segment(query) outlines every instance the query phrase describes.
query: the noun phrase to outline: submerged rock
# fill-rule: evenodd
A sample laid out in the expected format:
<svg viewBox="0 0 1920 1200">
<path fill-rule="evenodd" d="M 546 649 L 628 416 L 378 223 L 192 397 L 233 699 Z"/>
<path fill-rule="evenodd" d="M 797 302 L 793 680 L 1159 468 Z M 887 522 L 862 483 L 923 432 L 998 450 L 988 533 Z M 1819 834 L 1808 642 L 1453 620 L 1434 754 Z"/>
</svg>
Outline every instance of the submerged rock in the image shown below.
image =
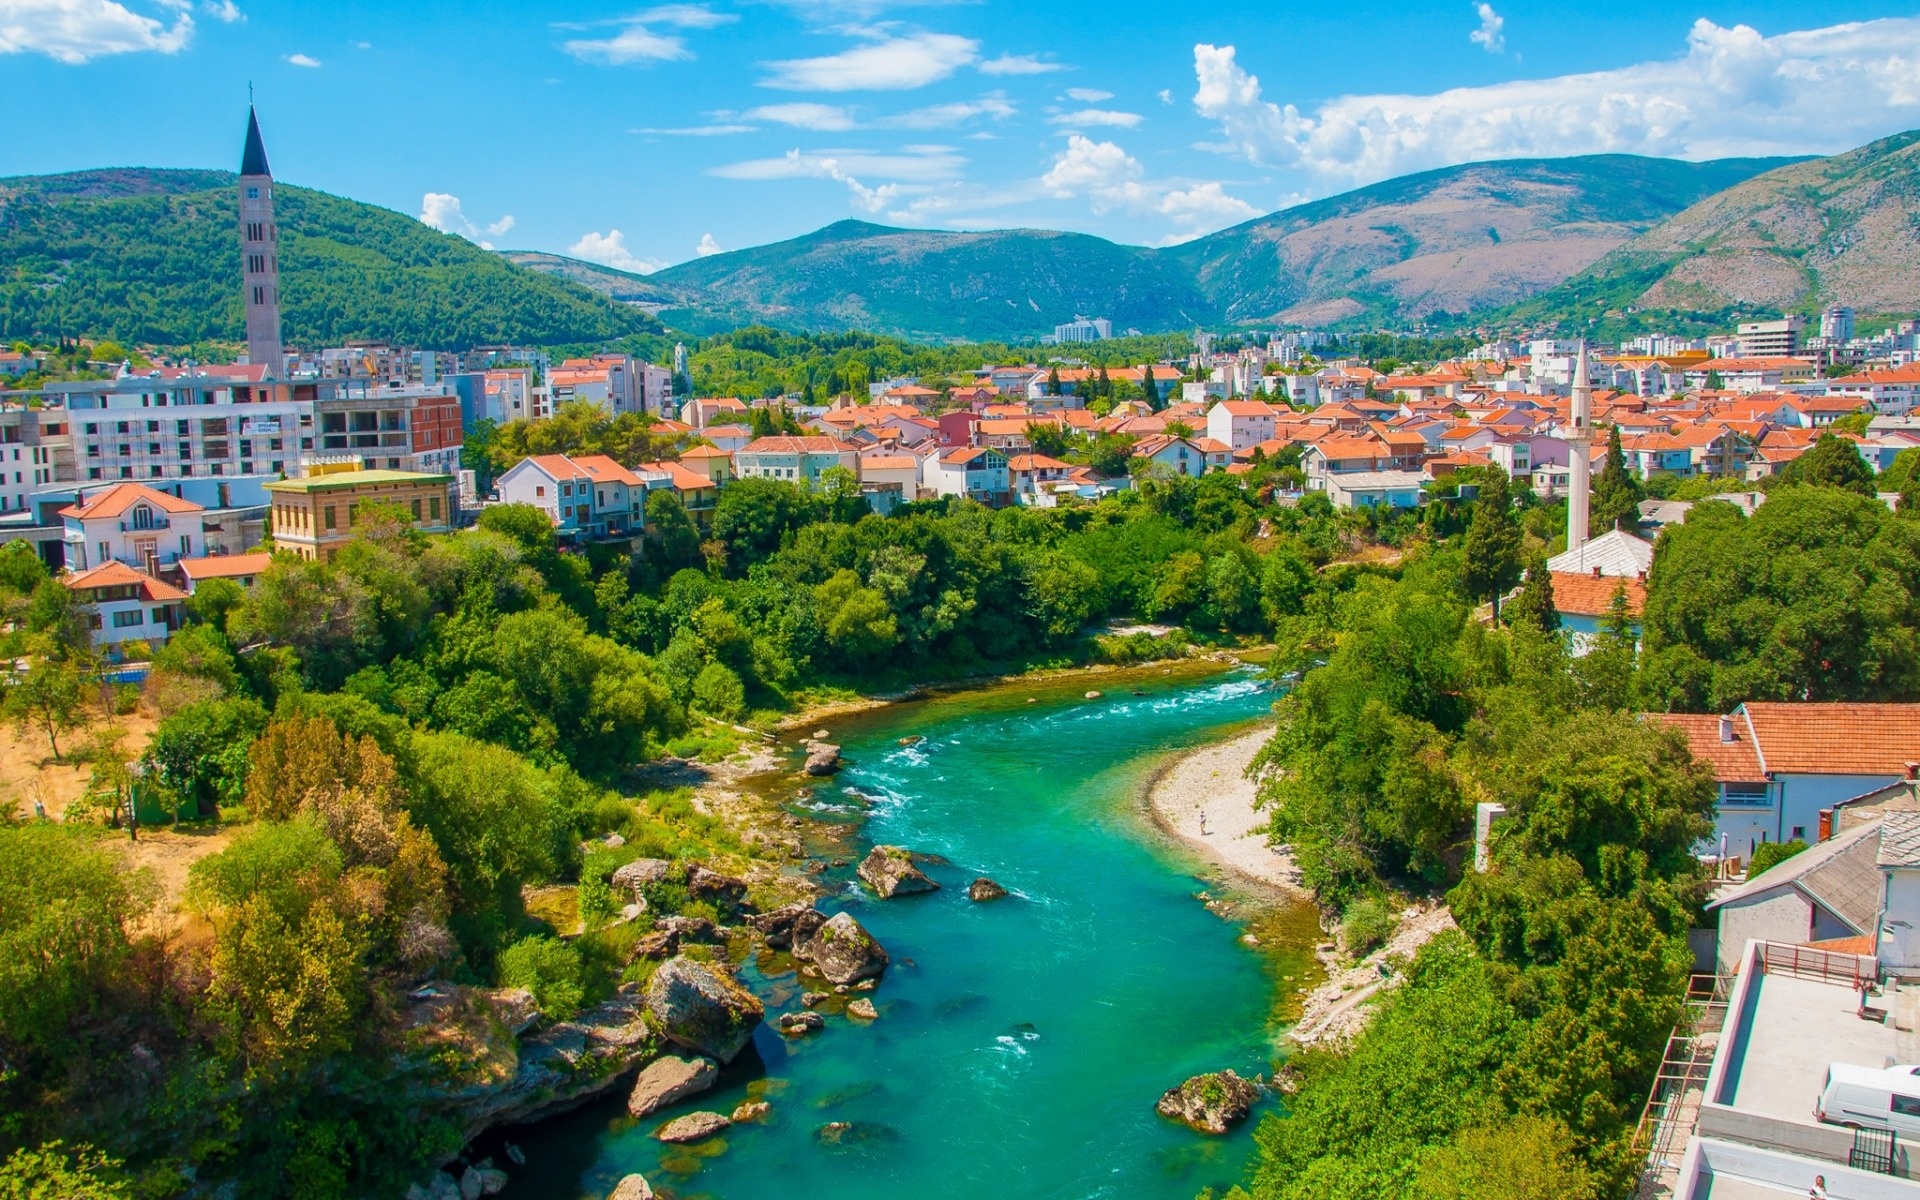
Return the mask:
<svg viewBox="0 0 1920 1200">
<path fill-rule="evenodd" d="M 731 1123 L 738 1124 L 753 1121 L 758 1121 L 768 1115 L 771 1110 L 771 1105 L 764 1101 L 747 1101 L 737 1106 L 731 1115 Z"/>
<path fill-rule="evenodd" d="M 858 876 L 883 899 L 901 895 L 925 893 L 936 890 L 941 886 L 916 867 L 914 854 L 901 846 L 875 846 L 857 868 Z"/>
<path fill-rule="evenodd" d="M 707 964 L 678 956 L 662 964 L 648 981 L 645 1005 L 666 1040 L 724 1063 L 732 1061 L 747 1044 L 764 1015 L 764 1005 L 734 977 Z"/>
<path fill-rule="evenodd" d="M 647 1180 L 641 1174 L 635 1173 L 625 1176 L 608 1196 L 606 1200 L 654 1200 L 655 1194 Z"/>
<path fill-rule="evenodd" d="M 800 1036 L 821 1030 L 825 1025 L 825 1020 L 820 1014 L 810 1011 L 786 1013 L 778 1017 L 777 1026 L 780 1033 L 789 1036 Z"/>
<path fill-rule="evenodd" d="M 1195 1076 L 1163 1094 L 1156 1107 L 1160 1114 L 1183 1122 L 1199 1132 L 1216 1135 L 1225 1134 L 1231 1125 L 1245 1118 L 1261 1093 L 1258 1085 L 1229 1070 Z"/>
<path fill-rule="evenodd" d="M 668 1122 L 657 1129 L 653 1135 L 657 1140 L 667 1143 L 680 1144 L 700 1141 L 720 1133 L 731 1125 L 729 1118 L 717 1112 L 703 1111 L 685 1115 Z"/>
<path fill-rule="evenodd" d="M 1006 897 L 1009 893 L 1003 886 L 985 876 L 972 881 L 968 889 L 969 900 L 976 902 L 985 902 Z"/>
<path fill-rule="evenodd" d="M 794 956 L 811 964 L 814 970 L 830 983 L 843 986 L 861 979 L 880 977 L 891 962 L 886 951 L 850 914 L 842 912 L 825 921 L 814 930 L 803 945 L 796 939 Z"/>
<path fill-rule="evenodd" d="M 846 1010 L 849 1016 L 870 1021 L 878 1018 L 879 1014 L 872 1001 L 863 997 L 849 1003 Z"/>
<path fill-rule="evenodd" d="M 714 1063 L 702 1057 L 685 1058 L 668 1054 L 647 1065 L 638 1075 L 628 1100 L 628 1112 L 635 1117 L 641 1117 L 710 1089 L 720 1074 Z"/>
</svg>

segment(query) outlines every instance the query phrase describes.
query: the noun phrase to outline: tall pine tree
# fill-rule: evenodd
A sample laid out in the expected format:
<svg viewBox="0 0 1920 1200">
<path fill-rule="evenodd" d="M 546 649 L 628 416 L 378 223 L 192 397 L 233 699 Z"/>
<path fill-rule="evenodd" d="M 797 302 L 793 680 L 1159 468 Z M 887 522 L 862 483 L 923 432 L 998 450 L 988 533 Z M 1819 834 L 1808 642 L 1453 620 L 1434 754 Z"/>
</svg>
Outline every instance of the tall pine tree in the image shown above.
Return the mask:
<svg viewBox="0 0 1920 1200">
<path fill-rule="evenodd" d="M 1522 536 L 1520 526 L 1513 516 L 1507 475 L 1496 469 L 1489 472 L 1477 498 L 1465 541 L 1465 559 L 1464 584 L 1470 596 L 1488 598 L 1493 607 L 1496 624 L 1499 619 L 1499 597 L 1519 580 L 1521 572 L 1520 555 Z"/>
<path fill-rule="evenodd" d="M 1618 528 L 1631 532 L 1637 528 L 1639 520 L 1639 504 L 1645 497 L 1643 484 L 1626 469 L 1619 425 L 1610 428 L 1606 459 L 1601 474 L 1595 482 L 1590 506 L 1589 536 L 1597 536 Z"/>
<path fill-rule="evenodd" d="M 1057 365 L 1050 368 L 1045 388 L 1045 394 L 1049 396 L 1058 396 L 1062 394 L 1062 387 Z"/>
<path fill-rule="evenodd" d="M 1536 551 L 1529 559 L 1523 585 L 1513 601 L 1504 612 L 1509 624 L 1515 626 L 1530 625 L 1547 633 L 1553 633 L 1561 627 L 1562 622 L 1555 606 L 1552 585 L 1544 554 Z"/>
<path fill-rule="evenodd" d="M 1150 410 L 1158 410 L 1160 406 L 1152 364 L 1144 365 L 1142 384 L 1145 401 Z"/>
</svg>

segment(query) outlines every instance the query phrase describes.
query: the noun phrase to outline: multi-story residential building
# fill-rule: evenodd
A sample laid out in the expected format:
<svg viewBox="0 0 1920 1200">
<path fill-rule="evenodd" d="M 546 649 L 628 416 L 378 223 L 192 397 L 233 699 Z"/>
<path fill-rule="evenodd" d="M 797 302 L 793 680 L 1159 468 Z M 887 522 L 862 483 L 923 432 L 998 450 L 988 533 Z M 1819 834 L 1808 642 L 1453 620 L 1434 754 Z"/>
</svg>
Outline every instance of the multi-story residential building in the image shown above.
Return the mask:
<svg viewBox="0 0 1920 1200">
<path fill-rule="evenodd" d="M 1820 317 L 1819 336 L 1830 342 L 1844 343 L 1854 339 L 1855 323 L 1855 311 L 1850 307 L 1836 304 L 1829 306 L 1823 310 Z"/>
<path fill-rule="evenodd" d="M 1811 360 L 1787 356 L 1742 356 L 1709 359 L 1689 366 L 1683 372 L 1686 385 L 1691 388 L 1706 388 L 1716 379 L 1722 389 L 1743 393 L 1777 390 L 1785 386 L 1810 382 L 1816 377 L 1817 367 Z"/>
<path fill-rule="evenodd" d="M 1870 370 L 1827 381 L 1828 396 L 1856 397 L 1867 402 L 1875 414 L 1903 417 L 1914 410 L 1916 399 L 1920 397 L 1920 364 L 1909 365 L 1885 370 Z"/>
<path fill-rule="evenodd" d="M 401 387 L 374 387 L 348 383 L 320 390 L 314 406 L 315 452 L 329 459 L 345 453 L 357 457 L 366 470 L 437 473 L 457 472 L 463 438 L 460 400 L 448 390 Z"/>
<path fill-rule="evenodd" d="M 271 528 L 275 546 L 306 558 L 330 561 L 340 546 L 351 538 L 354 510 L 364 502 L 398 506 L 409 513 L 414 528 L 430 534 L 450 531 L 455 512 L 452 475 L 362 468 L 350 460 L 343 463 L 315 463 L 306 476 L 269 482 L 264 486 L 271 499 Z"/>
<path fill-rule="evenodd" d="M 1279 413 L 1271 404 L 1255 400 L 1222 400 L 1207 411 L 1206 434 L 1210 439 L 1227 445 L 1236 452 L 1272 439 Z"/>
<path fill-rule="evenodd" d="M 1799 353 L 1806 322 L 1804 316 L 1790 315 L 1774 321 L 1746 322 L 1737 325 L 1736 330 L 1741 356 L 1749 358 L 1790 357 Z"/>
<path fill-rule="evenodd" d="M 0 408 L 0 513 L 27 510 L 34 491 L 44 485 L 75 480 L 69 415 L 61 409 L 39 409 L 10 407 Z"/>
<path fill-rule="evenodd" d="M 992 507 L 1003 506 L 1011 502 L 1011 487 L 1008 458 L 999 451 L 984 447 L 960 447 L 943 450 L 923 460 L 921 485 L 923 490 L 936 496 L 964 497 Z"/>
<path fill-rule="evenodd" d="M 545 512 L 562 539 L 601 540 L 633 536 L 644 530 L 644 506 L 650 480 L 605 456 L 536 455 L 523 460 L 499 478 L 495 487 L 503 503 L 528 504 Z M 661 486 L 669 486 L 672 480 L 663 474 L 654 477 Z"/>
<path fill-rule="evenodd" d="M 198 367 L 187 370 L 164 368 L 127 374 L 110 381 L 53 384 L 41 391 L 41 398 L 67 408 L 75 475 L 80 483 L 126 480 L 152 481 L 199 477 L 277 474 L 295 469 L 302 455 L 314 452 L 314 399 L 317 385 L 267 381 L 263 365 Z"/>
<path fill-rule="evenodd" d="M 185 591 L 116 560 L 103 565 L 62 576 L 60 580 L 85 612 L 93 645 L 112 659 L 124 658 L 129 643 L 143 642 L 151 647 L 163 643 L 182 623 Z"/>
<path fill-rule="evenodd" d="M 739 478 L 771 478 L 816 485 L 825 471 L 837 467 L 858 473 L 858 448 L 831 436 L 774 436 L 756 439 L 734 454 L 735 471 Z"/>
<path fill-rule="evenodd" d="M 1090 342 L 1110 339 L 1112 335 L 1112 322 L 1105 318 L 1086 319 L 1077 317 L 1074 322 L 1055 326 L 1052 342 L 1059 344 Z"/>
<path fill-rule="evenodd" d="M 154 576 L 180 559 L 205 554 L 204 506 L 137 483 L 122 483 L 85 493 L 79 502 L 61 510 L 66 566 L 81 571 L 117 562 Z"/>
</svg>

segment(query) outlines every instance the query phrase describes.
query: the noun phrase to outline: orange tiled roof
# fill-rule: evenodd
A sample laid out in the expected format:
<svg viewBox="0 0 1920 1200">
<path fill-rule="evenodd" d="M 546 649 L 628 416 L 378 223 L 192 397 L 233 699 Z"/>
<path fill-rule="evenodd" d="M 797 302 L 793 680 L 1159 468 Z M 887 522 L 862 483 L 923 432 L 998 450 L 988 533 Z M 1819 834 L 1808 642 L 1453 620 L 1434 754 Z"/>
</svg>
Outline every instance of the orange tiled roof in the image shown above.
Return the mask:
<svg viewBox="0 0 1920 1200">
<path fill-rule="evenodd" d="M 99 492 L 77 504 L 63 509 L 59 515 L 84 520 L 114 518 L 124 514 L 137 503 L 146 502 L 166 512 L 186 514 L 205 511 L 202 506 L 137 483 L 120 483 Z"/>
<path fill-rule="evenodd" d="M 88 571 L 63 577 L 61 581 L 69 590 L 77 592 L 103 588 L 131 586 L 140 588 L 143 600 L 154 602 L 169 602 L 187 599 L 185 592 L 117 561 L 111 561 Z"/>
<path fill-rule="evenodd" d="M 1750 702 L 1743 706 L 1745 720 L 1736 723 L 1751 726 L 1763 765 L 1771 772 L 1904 776 L 1906 761 L 1920 761 L 1920 704 Z"/>
<path fill-rule="evenodd" d="M 197 581 L 214 578 L 233 578 L 261 574 L 271 563 L 271 554 L 264 552 L 180 559 L 179 565 L 187 579 Z"/>
<path fill-rule="evenodd" d="M 1647 718 L 1681 731 L 1686 736 L 1691 754 L 1711 766 L 1717 780 L 1724 782 L 1761 782 L 1766 777 L 1754 748 L 1752 737 L 1742 721 L 1734 720 L 1732 728 L 1733 742 L 1721 741 L 1720 716 L 1709 714 L 1652 713 Z"/>
<path fill-rule="evenodd" d="M 1617 589 L 1625 588 L 1629 612 L 1637 616 L 1644 611 L 1646 588 L 1640 581 L 1633 579 L 1556 571 L 1550 573 L 1556 612 L 1598 617 L 1609 612 Z"/>
</svg>

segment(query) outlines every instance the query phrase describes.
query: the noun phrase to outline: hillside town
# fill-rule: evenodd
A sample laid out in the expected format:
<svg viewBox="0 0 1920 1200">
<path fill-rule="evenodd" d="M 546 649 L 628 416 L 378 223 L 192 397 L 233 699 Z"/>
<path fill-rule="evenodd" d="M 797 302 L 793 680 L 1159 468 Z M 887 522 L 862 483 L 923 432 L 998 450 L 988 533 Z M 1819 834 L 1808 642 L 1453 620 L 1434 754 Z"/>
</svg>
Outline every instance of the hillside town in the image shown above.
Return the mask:
<svg viewBox="0 0 1920 1200">
<path fill-rule="evenodd" d="M 1471 860 L 1462 928 L 1498 926 L 1500 876 L 1610 905 L 1659 898 L 1660 936 L 1689 943 L 1693 992 L 1640 1023 L 1674 1028 L 1657 1062 L 1607 1102 L 1612 1169 L 1651 1196 L 1911 1197 L 1920 1094 L 1920 724 L 1910 701 L 1835 700 L 1763 662 L 1734 685 L 1675 669 L 1664 712 L 1606 671 L 1634 672 L 1662 554 L 1694 525 L 1775 514 L 1809 462 L 1849 479 L 1848 520 L 1905 518 L 1914 491 L 1878 485 L 1920 454 L 1920 322 L 1857 335 L 1851 308 L 1739 324 L 1723 337 L 1640 336 L 1611 348 L 1560 338 L 1488 343 L 1458 358 L 1409 364 L 1337 354 L 1330 334 L 1297 329 L 1194 339 L 1193 352 L 1129 366 L 1095 358 L 1113 322 L 1076 316 L 1030 362 L 982 363 L 963 378 L 890 377 L 833 395 L 709 396 L 693 386 L 684 344 L 660 365 L 620 351 L 283 345 L 274 182 L 258 123 L 250 119 L 238 187 L 246 350 L 231 364 L 128 356 L 98 374 L 0 391 L 0 542 L 66 589 L 106 692 L 147 682 L 171 640 L 206 655 L 208 614 L 271 579 L 325 580 L 334 566 L 409 578 L 354 614 L 354 636 L 384 648 L 335 665 L 278 657 L 307 623 L 349 625 L 347 613 L 293 593 L 224 660 L 261 697 L 226 735 L 287 778 L 326 777 L 290 801 L 377 845 L 352 867 L 401 879 L 415 830 L 388 794 L 406 738 L 508 739 L 579 819 L 524 856 L 572 856 L 567 939 L 586 937 L 596 903 L 625 939 L 601 984 L 632 1027 L 540 1025 L 531 983 L 514 1033 L 631 1047 L 653 1034 L 631 1007 L 677 972 L 701 973 L 694 1001 L 731 1004 L 725 1048 L 676 1034 L 685 1090 L 628 1108 L 635 1119 L 702 1091 L 749 1041 L 763 1008 L 714 958 L 728 936 L 831 958 L 829 929 L 852 932 L 865 957 L 778 1021 L 780 1039 L 881 1017 L 869 998 L 889 960 L 860 924 L 781 893 L 756 912 L 745 881 L 675 860 L 694 835 L 649 826 L 609 790 L 588 799 L 576 761 L 622 781 L 642 747 L 687 777 L 729 779 L 688 729 L 765 769 L 788 730 L 765 718 L 805 669 L 825 669 L 841 701 L 896 653 L 977 666 L 1004 635 L 1006 658 L 1064 670 L 1073 639 L 1092 638 L 1111 669 L 1149 662 L 1275 662 L 1283 696 L 1313 673 L 1398 693 L 1470 749 L 1450 752 L 1374 700 L 1330 711 L 1354 758 L 1323 778 L 1357 828 L 1333 849 L 1335 821 L 1287 815 L 1300 770 L 1263 760 L 1241 824 L 1297 859 L 1316 896 L 1314 954 L 1374 976 L 1351 1002 L 1406 989 L 1407 960 L 1365 956 L 1439 905 L 1406 897 Z M 1526 768 L 1527 652 L 1572 680 L 1545 711 L 1573 726 L 1601 707 L 1666 773 L 1633 785 L 1698 793 L 1686 812 L 1623 815 L 1594 851 L 1557 826 L 1593 819 L 1585 810 L 1524 824 L 1494 781 Z M 456 955 L 446 913 L 421 900 L 393 940 L 423 961 L 401 994 L 410 1014 L 478 997 L 496 945 L 435 976 Z M 1144 585 L 1123 574 L 1153 531 L 1070 562 L 1054 538 L 1131 517 L 1190 536 Z M 967 585 L 932 581 L 960 539 L 854 547 L 879 524 L 954 517 L 1002 522 L 970 544 Z M 858 875 L 879 898 L 936 890 L 946 859 L 881 845 Z M 1364 622 L 1421 610 L 1444 572 L 1460 628 L 1419 634 L 1459 659 L 1426 675 L 1428 644 Z M 728 500 L 772 485 L 817 515 L 716 536 Z M 502 439 L 617 419 L 638 433 L 633 454 L 557 442 L 502 456 Z M 472 1159 L 409 1195 L 497 1192 L 508 1176 L 467 1137 L 437 1162 Z M 447 648 L 452 634 L 554 617 L 499 662 Z M 507 674 L 540 675 L 554 646 L 577 648 L 565 717 Z M 1370 537 L 1395 521 L 1462 542 L 1462 568 L 1425 571 L 1405 538 Z M 825 726 L 804 741 L 802 777 L 824 791 L 841 760 Z M 266 792 L 225 778 L 194 809 L 216 824 Z M 683 798 L 658 807 L 746 862 L 711 811 Z M 1899 691 L 1911 628 L 1872 646 L 1886 672 L 1854 688 Z M 1412 796 L 1459 821 L 1404 849 L 1444 817 L 1356 813 Z M 225 754 L 211 734 L 165 768 L 188 778 Z M 523 891 L 503 868 L 506 913 L 484 933 L 506 947 Z M 44 364 L 31 347 L 0 352 L 0 377 L 39 376 Z M 479 529 L 494 539 L 436 558 L 419 547 Z M 760 1091 L 702 1134 L 764 1118 Z M 804 873 L 789 862 L 753 879 L 761 899 Z M 1883 590 L 1857 602 L 1897 628 L 1907 617 Z M 1337 791 L 1397 755 L 1406 777 Z M 890 734 L 884 750 L 914 765 L 924 734 Z M 1601 488 L 1625 481 L 1632 497 L 1601 517 Z M 1000 902 L 1010 892 L 983 875 L 967 894 Z M 8 687 L 26 688 L 42 665 L 17 660 Z M 1583 920 L 1560 913 L 1552 938 L 1572 940 Z M 484 792 L 482 770 L 436 788 Z M 1358 656 L 1392 641 L 1391 669 Z M 1518 624 L 1511 656 L 1484 646 Z M 126 781 L 129 838 L 143 818 Z M 323 750 L 286 750 L 304 728 Z M 789 592 L 812 607 L 774 614 Z M 1785 655 L 1785 634 L 1752 656 Z"/>
</svg>

